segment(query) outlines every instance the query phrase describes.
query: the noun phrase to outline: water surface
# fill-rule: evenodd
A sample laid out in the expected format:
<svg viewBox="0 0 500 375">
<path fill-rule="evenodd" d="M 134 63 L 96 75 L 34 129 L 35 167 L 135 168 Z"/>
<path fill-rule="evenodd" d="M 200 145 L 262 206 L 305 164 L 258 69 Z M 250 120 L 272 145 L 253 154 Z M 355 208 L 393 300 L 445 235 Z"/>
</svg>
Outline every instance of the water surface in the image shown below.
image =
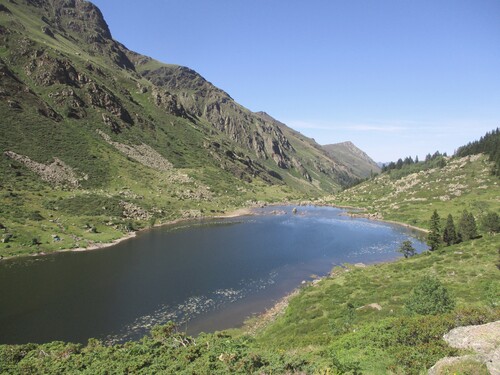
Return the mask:
<svg viewBox="0 0 500 375">
<path fill-rule="evenodd" d="M 46 342 L 56 340 L 84 342 L 91 336 L 109 342 L 121 342 L 142 337 L 154 325 L 174 320 L 191 334 L 206 332 L 238 326 L 250 315 L 260 313 L 313 275 L 326 275 L 336 264 L 361 262 L 370 263 L 390 260 L 399 256 L 396 250 L 404 240 L 410 238 L 419 252 L 425 246 L 414 237 L 414 233 L 401 226 L 345 216 L 340 209 L 308 206 L 298 208 L 298 214 L 292 214 L 292 207 L 268 207 L 258 210 L 259 215 L 228 219 L 206 220 L 175 226 L 155 228 L 109 248 L 85 252 L 69 252 L 45 256 L 9 260 L 0 263 L 0 343 Z"/>
</svg>

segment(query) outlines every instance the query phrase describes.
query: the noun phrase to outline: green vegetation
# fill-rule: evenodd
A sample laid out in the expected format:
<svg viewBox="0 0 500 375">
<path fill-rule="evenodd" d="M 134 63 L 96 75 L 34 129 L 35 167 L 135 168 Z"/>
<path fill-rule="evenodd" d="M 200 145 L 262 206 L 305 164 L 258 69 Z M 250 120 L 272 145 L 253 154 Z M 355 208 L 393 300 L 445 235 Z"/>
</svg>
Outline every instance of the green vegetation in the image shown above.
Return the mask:
<svg viewBox="0 0 500 375">
<path fill-rule="evenodd" d="M 336 160 L 345 165 L 357 176 L 361 179 L 369 178 L 381 171 L 380 167 L 365 153 L 359 149 L 351 142 L 344 142 L 340 143 L 327 145 L 322 146 L 334 160 Z"/>
<path fill-rule="evenodd" d="M 431 215 L 430 224 L 430 229 L 427 238 L 427 244 L 428 244 L 431 251 L 435 251 L 436 250 L 440 247 L 441 243 L 441 237 L 440 218 L 438 214 L 437 210 L 434 210 L 432 217 Z"/>
<path fill-rule="evenodd" d="M 464 210 L 461 217 L 458 228 L 458 236 L 461 241 L 465 241 L 479 237 L 478 235 L 477 227 L 474 216 L 466 210 Z"/>
<path fill-rule="evenodd" d="M 121 345 L 107 345 L 92 339 L 85 345 L 58 342 L 0 346 L 0 373 L 90 373 L 318 373 L 421 374 L 443 356 L 460 354 L 441 339 L 444 333 L 457 326 L 500 320 L 499 241 L 499 129 L 460 149 L 453 159 L 437 152 L 421 162 L 408 157 L 384 167 L 384 173 L 337 194 L 356 179 L 349 167 L 332 170 L 332 159 L 318 144 L 264 114 L 255 114 L 238 105 L 230 97 L 187 68 L 164 64 L 129 51 L 111 39 L 99 12 L 79 13 L 70 9 L 52 9 L 53 3 L 44 0 L 25 2 L 0 0 L 0 38 L 1 126 L 0 191 L 0 256 L 14 256 L 96 245 L 122 237 L 127 232 L 181 218 L 217 215 L 239 207 L 257 203 L 318 198 L 331 193 L 321 203 L 358 207 L 373 217 L 430 229 L 429 243 L 433 251 L 415 255 L 410 243 L 403 243 L 400 249 L 406 259 L 365 267 L 346 265 L 334 269 L 329 277 L 301 288 L 282 315 L 255 332 L 246 329 L 188 337 L 170 324 L 154 328 L 148 337 Z M 461 219 L 455 228 L 453 217 Z"/>
<path fill-rule="evenodd" d="M 446 224 L 444 229 L 443 232 L 443 242 L 448 246 L 459 242 L 458 239 L 454 222 L 453 217 L 450 213 L 447 218 Z"/>
<path fill-rule="evenodd" d="M 399 222 L 425 229 L 429 228 L 432 214 L 436 209 L 443 221 L 440 227 L 444 228 L 446 218 L 450 214 L 455 218 L 460 218 L 465 208 L 470 213 L 480 222 L 490 212 L 500 212 L 500 203 L 498 199 L 500 182 L 497 177 L 491 174 L 493 165 L 485 155 L 472 155 L 463 157 L 443 158 L 444 166 L 409 173 L 404 166 L 401 170 L 391 170 L 340 193 L 323 199 L 325 203 L 341 206 L 349 206 L 363 209 L 366 213 L 381 219 Z M 395 177 L 400 172 L 404 177 Z"/>
<path fill-rule="evenodd" d="M 500 216 L 495 212 L 489 212 L 483 217 L 482 224 L 483 230 L 488 233 L 496 233 L 500 232 Z"/>
<path fill-rule="evenodd" d="M 428 252 L 392 263 L 376 265 L 365 268 L 352 267 L 335 269 L 332 276 L 316 284 L 302 289 L 298 297 L 292 299 L 284 315 L 266 329 L 258 338 L 259 342 L 269 348 L 274 347 L 293 352 L 301 351 L 327 366 L 325 347 L 335 351 L 336 357 L 346 360 L 357 359 L 364 373 L 384 374 L 390 370 L 396 373 L 418 373 L 434 364 L 439 358 L 458 353 L 443 342 L 441 337 L 459 321 L 459 325 L 476 324 L 475 321 L 495 320 L 500 317 L 498 306 L 491 311 L 489 284 L 499 285 L 498 270 L 495 265 L 499 243 L 493 235 L 484 238 L 463 243 L 432 252 Z M 408 306 L 417 306 L 424 303 L 425 310 L 416 312 L 437 313 L 431 317 L 412 316 L 408 311 Z M 446 313 L 452 306 L 450 299 L 456 301 L 456 309 Z M 438 311 L 433 311 L 433 306 L 441 306 Z M 431 299 L 438 303 L 429 304 Z M 479 274 L 478 269 L 485 270 Z"/>
<path fill-rule="evenodd" d="M 500 176 L 500 128 L 499 128 L 487 133 L 482 137 L 479 140 L 471 142 L 466 145 L 461 147 L 457 150 L 456 155 L 460 157 L 478 154 L 483 153 L 489 155 L 489 160 L 493 162 L 495 166 L 493 172 L 496 176 Z"/>
<path fill-rule="evenodd" d="M 391 176 L 394 180 L 405 176 L 409 174 L 427 170 L 438 167 L 443 167 L 446 163 L 446 154 L 442 154 L 437 150 L 433 155 L 429 154 L 426 157 L 424 161 L 419 161 L 418 156 L 414 159 L 410 156 L 406 157 L 403 159 L 398 159 L 397 162 L 391 162 L 381 168 L 382 172 L 391 172 Z"/>
<path fill-rule="evenodd" d="M 397 251 L 401 253 L 406 258 L 408 258 L 414 256 L 416 253 L 416 251 L 412 244 L 413 243 L 409 240 L 405 240 Z"/>
<path fill-rule="evenodd" d="M 119 238 L 133 227 L 137 229 L 174 220 L 212 216 L 256 203 L 309 199 L 337 191 L 354 180 L 355 176 L 344 168 L 332 168 L 333 160 L 312 140 L 290 130 L 270 117 L 263 117 L 241 106 L 225 93 L 188 68 L 162 63 L 130 51 L 112 39 L 106 23 L 92 4 L 70 2 L 63 7 L 51 1 L 15 2 L 0 0 L 1 47 L 0 52 L 0 80 L 2 89 L 0 112 L 2 116 L 0 144 L 0 206 L 1 235 L 0 256 L 6 257 L 90 246 Z"/>
<path fill-rule="evenodd" d="M 411 313 L 423 315 L 434 315 L 446 313 L 452 311 L 455 305 L 455 303 L 450 297 L 446 288 L 442 285 L 438 279 L 428 276 L 424 276 L 423 278 L 417 281 L 417 283 L 405 304 L 406 309 Z"/>
</svg>

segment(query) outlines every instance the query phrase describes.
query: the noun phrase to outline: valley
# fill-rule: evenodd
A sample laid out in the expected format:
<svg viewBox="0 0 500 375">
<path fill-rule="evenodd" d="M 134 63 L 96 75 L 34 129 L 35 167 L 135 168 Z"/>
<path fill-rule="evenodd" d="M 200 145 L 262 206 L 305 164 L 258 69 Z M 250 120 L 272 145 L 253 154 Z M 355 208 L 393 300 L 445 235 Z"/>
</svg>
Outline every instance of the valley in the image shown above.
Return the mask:
<svg viewBox="0 0 500 375">
<path fill-rule="evenodd" d="M 3 48 L 0 52 L 2 99 L 0 103 L 3 116 L 0 168 L 4 177 L 1 182 L 3 214 L 0 222 L 9 238 L 0 245 L 0 256 L 13 256 L 92 246 L 119 238 L 131 231 L 181 218 L 212 216 L 256 203 L 300 199 L 338 190 L 360 178 L 343 164 L 335 161 L 316 143 L 264 114 L 251 112 L 234 101 L 229 95 L 186 67 L 164 64 L 131 51 L 113 39 L 100 11 L 88 2 L 47 1 L 39 3 L 3 1 L 0 15 Z"/>
<path fill-rule="evenodd" d="M 0 302 L 0 374 L 132 373 L 226 374 L 425 374 L 442 358 L 455 356 L 431 374 L 498 374 L 498 336 L 491 352 L 479 353 L 454 346 L 442 337 L 454 328 L 500 321 L 500 218 L 500 131 L 496 129 L 449 154 L 437 152 L 420 161 L 409 157 L 380 166 L 351 141 L 335 140 L 323 146 L 260 109 L 251 111 L 189 67 L 163 62 L 130 50 L 114 38 L 100 9 L 85 0 L 0 0 L 0 279 L 2 287 Z M 396 136 L 405 127 L 393 124 L 386 128 L 376 124 L 354 124 L 351 128 Z M 430 142 L 434 129 L 425 127 Z"/>
</svg>

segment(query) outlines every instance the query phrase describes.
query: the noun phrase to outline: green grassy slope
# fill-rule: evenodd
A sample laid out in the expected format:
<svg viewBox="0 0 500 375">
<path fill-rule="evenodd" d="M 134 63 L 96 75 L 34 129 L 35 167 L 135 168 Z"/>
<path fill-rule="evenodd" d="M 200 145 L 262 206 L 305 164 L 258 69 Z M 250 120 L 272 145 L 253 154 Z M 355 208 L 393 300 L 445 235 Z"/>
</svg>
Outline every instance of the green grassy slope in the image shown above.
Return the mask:
<svg viewBox="0 0 500 375">
<path fill-rule="evenodd" d="M 359 268 L 351 266 L 334 269 L 331 276 L 314 285 L 302 289 L 297 297 L 292 298 L 284 314 L 257 335 L 257 341 L 262 347 L 277 348 L 290 353 L 300 353 L 322 368 L 337 369 L 338 372 L 379 374 L 394 373 L 417 374 L 424 373 L 441 357 L 458 354 L 455 350 L 448 347 L 440 337 L 456 324 L 478 324 L 484 320 L 496 320 L 500 318 L 500 289 L 499 268 L 500 236 L 488 233 L 480 227 L 481 238 L 395 262 Z M 473 213 L 479 223 L 486 212 L 498 212 L 500 208 L 499 179 L 492 174 L 493 163 L 484 155 L 471 155 L 463 158 L 449 158 L 438 163 L 422 164 L 388 172 L 324 200 L 328 203 L 365 209 L 371 217 L 393 220 L 427 229 L 432 212 L 436 210 L 441 214 L 442 225 L 450 212 L 457 220 L 464 209 Z M 426 274 L 434 276 L 442 282 L 456 301 L 454 313 L 426 317 L 412 316 L 405 310 L 405 303 L 412 290 Z"/>
<path fill-rule="evenodd" d="M 489 315 L 488 310 L 493 313 L 488 320 L 500 318 L 500 303 L 498 299 L 500 288 L 497 265 L 500 240 L 493 235 L 481 239 L 450 247 L 436 253 L 427 253 L 390 263 L 361 268 L 350 266 L 333 270 L 332 275 L 319 283 L 302 289 L 299 295 L 292 299 L 284 315 L 258 335 L 258 341 L 263 347 L 280 348 L 285 351 L 301 352 L 328 367 L 333 355 L 346 362 L 358 363 L 363 372 L 381 374 L 391 371 L 398 373 L 419 373 L 432 365 L 441 357 L 455 354 L 455 350 L 448 348 L 441 338 L 444 333 L 458 322 L 457 316 L 466 315 L 470 318 Z M 454 313 L 422 318 L 411 316 L 405 311 L 404 305 L 411 291 L 424 275 L 433 275 L 442 282 L 456 301 L 457 307 Z M 480 313 L 460 312 L 461 309 L 480 309 Z M 432 323 L 435 327 L 425 325 Z"/>
<path fill-rule="evenodd" d="M 226 97 L 224 92 L 212 89 L 201 77 L 186 81 L 185 70 L 147 60 L 140 66 L 120 45 L 106 37 L 106 31 L 94 8 L 86 8 L 85 2 L 75 1 L 90 16 L 83 26 L 77 22 L 71 27 L 83 27 L 81 34 L 71 29 L 63 13 L 67 3 L 59 0 L 38 1 L 44 9 L 20 0 L 13 2 L 0 0 L 0 77 L 1 149 L 30 157 L 34 161 L 48 165 L 57 157 L 72 169 L 78 184 L 47 182 L 21 162 L 5 155 L 0 158 L 0 235 L 0 255 L 15 255 L 83 246 L 117 238 L 131 230 L 176 218 L 216 214 L 257 200 L 270 201 L 308 197 L 336 190 L 346 175 L 321 172 L 329 160 L 314 142 L 283 126 L 265 131 L 272 121 L 253 119 L 250 112 L 230 102 L 222 112 L 232 118 L 225 128 L 218 122 L 213 99 Z M 57 343 L 0 346 L 0 373 L 229 373 L 315 373 L 422 374 L 441 356 L 460 354 L 442 341 L 442 335 L 453 327 L 500 319 L 498 270 L 500 237 L 481 232 L 481 238 L 395 262 L 365 267 L 347 266 L 333 270 L 332 275 L 319 282 L 302 288 L 282 315 L 254 334 L 239 330 L 188 338 L 168 325 L 154 329 L 150 337 L 122 345 L 106 346 L 93 339 L 86 345 Z M 376 216 L 426 228 L 435 208 L 443 219 L 451 212 L 456 218 L 465 207 L 479 219 L 487 212 L 500 210 L 498 179 L 490 174 L 491 165 L 484 155 L 447 160 L 444 165 L 412 173 L 396 170 L 324 199 L 325 203 L 359 207 Z M 432 275 L 441 281 L 457 304 L 452 312 L 431 316 L 410 315 L 404 308 L 408 296 L 424 275 Z M 151 92 L 172 86 L 156 85 L 143 73 L 147 70 L 157 72 L 150 79 L 172 71 L 182 76 L 183 89 L 165 95 L 159 105 Z M 276 159 L 239 141 L 235 128 L 241 121 L 243 132 L 269 152 L 275 146 L 282 149 Z M 209 102 L 202 99 L 188 100 L 199 84 L 213 96 Z M 143 143 L 155 151 L 154 164 L 147 156 Z M 280 168 L 277 160 L 293 166 L 292 155 L 299 161 L 294 167 Z M 142 162 L 131 151 L 142 150 Z"/>
<path fill-rule="evenodd" d="M 366 212 L 387 220 L 392 220 L 427 229 L 432 212 L 436 209 L 443 220 L 451 213 L 457 220 L 464 209 L 473 213 L 478 221 L 488 211 L 498 212 L 500 208 L 500 180 L 490 172 L 493 165 L 486 156 L 478 154 L 461 158 L 448 158 L 443 167 L 437 167 L 408 174 L 405 170 L 395 170 L 385 173 L 352 188 L 324 200 L 329 203 L 345 206 L 352 206 L 365 209 Z"/>
<path fill-rule="evenodd" d="M 368 374 L 424 374 L 440 357 L 461 355 L 467 353 L 449 347 L 441 337 L 453 327 L 484 323 L 500 319 L 499 235 L 484 233 L 479 238 L 393 262 L 364 267 L 347 265 L 333 269 L 330 276 L 301 288 L 281 314 L 256 326 L 250 321 L 247 328 L 232 330 L 225 333 L 203 334 L 196 338 L 187 337 L 169 325 L 153 329 L 150 337 L 122 345 L 107 346 L 93 339 L 86 346 L 60 343 L 0 346 L 0 371 L 11 373 L 125 372 L 144 373 L 159 372 L 174 373 L 249 373 Z M 425 227 L 431 212 L 436 207 L 443 212 L 458 212 L 465 207 L 477 214 L 498 208 L 497 179 L 491 176 L 491 164 L 483 155 L 448 160 L 440 169 L 429 168 L 415 176 L 404 170 L 393 171 L 338 194 L 345 200 L 338 201 L 384 213 L 384 217 L 397 219 Z M 455 305 L 451 311 L 432 315 L 421 315 L 409 312 L 406 306 L 414 288 L 422 283 L 425 276 L 435 277 L 446 288 Z M 448 369 L 487 373 L 485 366 L 478 361 L 469 361 Z M 394 205 L 417 194 L 419 199 L 395 212 Z M 413 190 L 410 184 L 416 177 L 423 191 Z M 438 199 L 444 194 L 453 194 L 453 199 Z M 382 204 L 388 205 L 383 211 L 373 210 Z"/>
</svg>

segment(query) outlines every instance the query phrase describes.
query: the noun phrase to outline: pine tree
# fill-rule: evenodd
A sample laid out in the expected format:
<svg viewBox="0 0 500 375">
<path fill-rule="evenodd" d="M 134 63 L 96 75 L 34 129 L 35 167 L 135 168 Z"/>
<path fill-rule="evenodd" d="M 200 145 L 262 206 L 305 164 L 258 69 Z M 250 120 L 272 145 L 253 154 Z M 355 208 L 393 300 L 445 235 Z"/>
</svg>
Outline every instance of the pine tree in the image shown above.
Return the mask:
<svg viewBox="0 0 500 375">
<path fill-rule="evenodd" d="M 454 223 L 453 218 L 451 214 L 448 214 L 446 225 L 443 231 L 443 242 L 448 246 L 459 242 L 458 239 Z"/>
<path fill-rule="evenodd" d="M 500 232 L 500 219 L 499 215 L 495 212 L 488 212 L 483 218 L 481 222 L 482 224 L 483 230 L 489 233 L 496 233 Z"/>
<path fill-rule="evenodd" d="M 408 240 L 407 240 L 403 242 L 400 247 L 397 251 L 404 255 L 405 258 L 408 258 L 414 256 L 416 253 L 416 251 L 412 244 L 412 242 Z"/>
<path fill-rule="evenodd" d="M 477 227 L 475 219 L 473 215 L 466 210 L 464 210 L 461 218 L 459 224 L 459 236 L 462 241 L 465 241 L 479 237 L 478 236 Z"/>
<path fill-rule="evenodd" d="M 430 229 L 427 240 L 427 244 L 429 245 L 431 251 L 437 250 L 440 247 L 441 243 L 441 233 L 440 218 L 437 212 L 437 210 L 434 210 L 432 217 L 431 215 L 430 224 Z"/>
</svg>

